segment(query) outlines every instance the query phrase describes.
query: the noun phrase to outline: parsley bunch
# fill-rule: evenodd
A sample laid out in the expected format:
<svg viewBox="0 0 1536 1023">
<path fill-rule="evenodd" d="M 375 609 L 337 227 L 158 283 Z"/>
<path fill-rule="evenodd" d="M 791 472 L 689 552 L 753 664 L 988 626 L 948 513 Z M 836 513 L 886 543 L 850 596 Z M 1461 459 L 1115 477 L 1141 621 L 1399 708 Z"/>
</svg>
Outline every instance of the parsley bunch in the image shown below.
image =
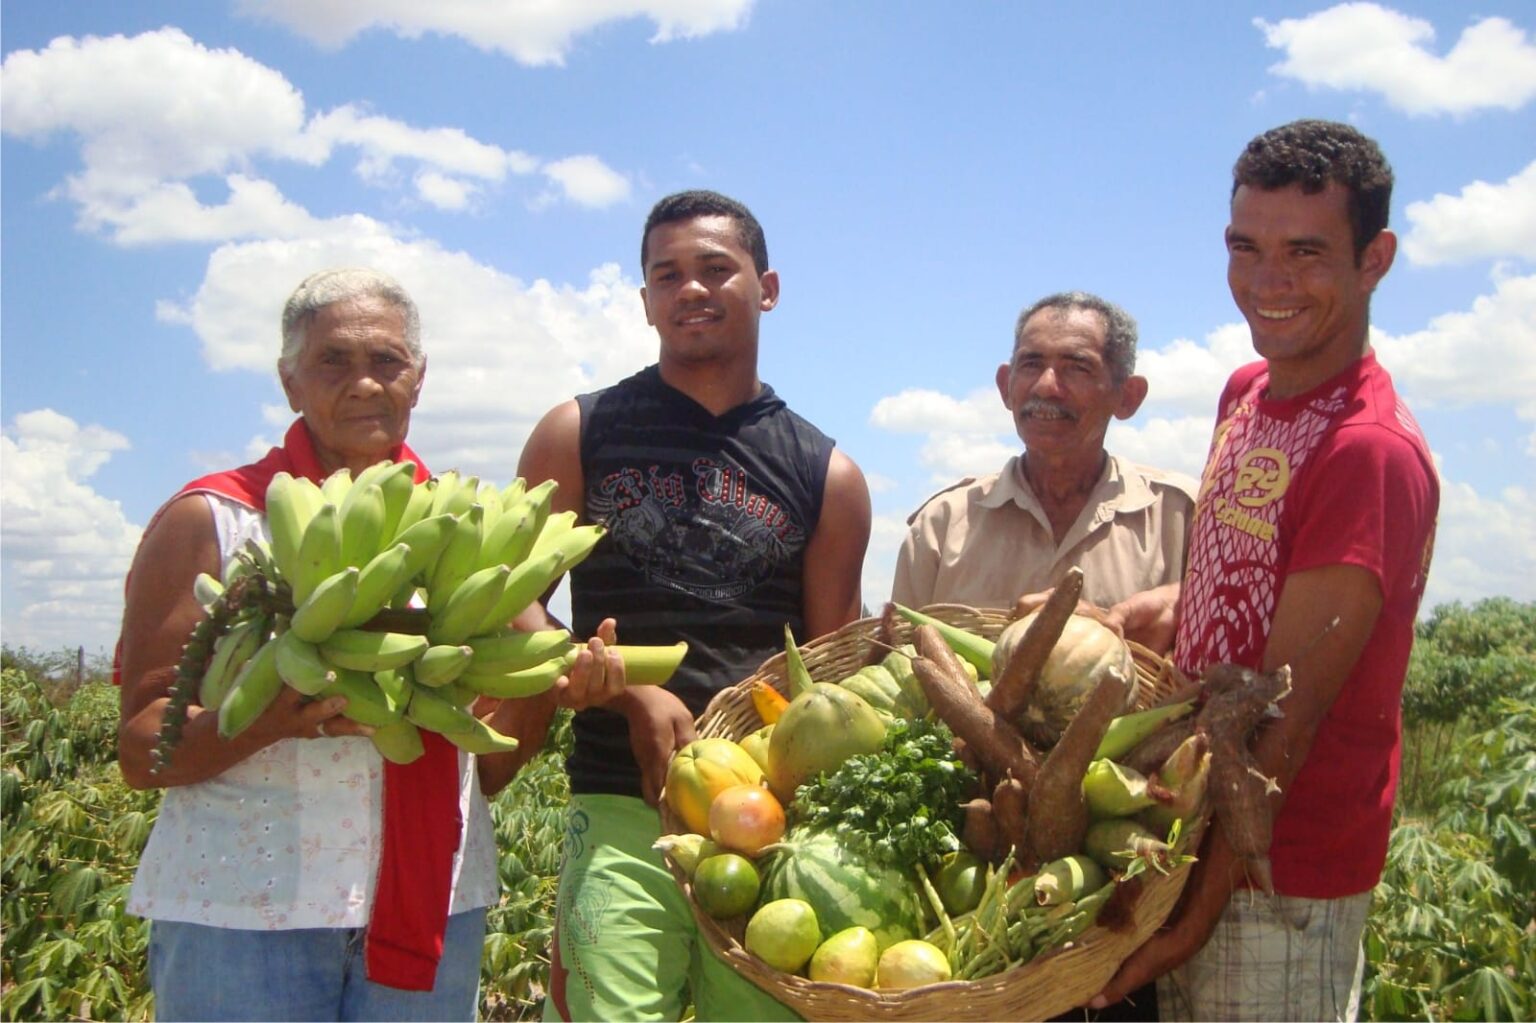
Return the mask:
<svg viewBox="0 0 1536 1023">
<path fill-rule="evenodd" d="M 799 788 L 792 808 L 797 821 L 866 843 L 874 855 L 896 863 L 933 865 L 946 853 L 961 848 L 957 835 L 963 824 L 962 804 L 976 793 L 978 778 L 954 754 L 951 731 L 941 722 L 896 720 L 890 723 L 882 750 L 876 753 L 852 756 L 833 772 L 823 774 Z"/>
</svg>

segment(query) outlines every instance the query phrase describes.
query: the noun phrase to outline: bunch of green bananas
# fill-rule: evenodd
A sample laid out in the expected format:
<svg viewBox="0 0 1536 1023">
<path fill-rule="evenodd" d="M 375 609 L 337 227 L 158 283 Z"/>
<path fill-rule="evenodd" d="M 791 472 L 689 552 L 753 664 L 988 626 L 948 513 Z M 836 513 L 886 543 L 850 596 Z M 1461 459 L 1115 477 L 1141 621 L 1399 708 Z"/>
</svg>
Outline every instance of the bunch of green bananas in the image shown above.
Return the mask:
<svg viewBox="0 0 1536 1023">
<path fill-rule="evenodd" d="M 218 709 L 220 735 L 230 739 L 248 727 L 273 701 L 285 684 L 311 698 L 347 697 L 345 716 L 374 728 L 372 739 L 385 758 L 406 764 L 422 754 L 421 727 L 437 732 L 468 752 L 482 754 L 514 750 L 517 744 L 480 721 L 470 710 L 477 697 L 524 697 L 544 692 L 572 667 L 579 650 L 566 630 L 518 632 L 508 622 L 588 555 L 605 530 L 599 525 L 577 526 L 575 512 L 549 513 L 554 480 L 527 489 L 521 477 L 503 489 L 455 471 L 415 484 L 413 464 L 381 462 L 356 475 L 343 468 L 320 484 L 278 472 L 265 493 L 270 545 L 251 544 L 227 563 L 221 580 L 203 574 L 196 582 L 196 597 L 207 607 L 242 574 L 260 573 L 291 601 L 291 615 L 258 603 L 239 611 L 213 645 L 197 694 L 202 706 Z M 683 643 L 661 647 L 617 646 L 630 684 L 661 684 L 671 676 L 687 650 Z M 398 613 L 424 600 L 425 612 Z"/>
</svg>

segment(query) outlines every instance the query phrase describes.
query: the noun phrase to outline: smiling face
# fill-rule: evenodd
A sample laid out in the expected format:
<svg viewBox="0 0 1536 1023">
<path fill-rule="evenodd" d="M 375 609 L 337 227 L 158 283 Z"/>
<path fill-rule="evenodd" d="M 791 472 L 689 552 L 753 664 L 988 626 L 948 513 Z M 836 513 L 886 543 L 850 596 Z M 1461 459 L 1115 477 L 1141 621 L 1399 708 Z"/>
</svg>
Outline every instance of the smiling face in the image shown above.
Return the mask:
<svg viewBox="0 0 1536 1023">
<path fill-rule="evenodd" d="M 1249 324 L 1255 351 L 1268 361 L 1272 394 L 1278 398 L 1301 393 L 1329 379 L 1362 356 L 1367 347 L 1370 296 L 1393 262 L 1396 238 L 1385 229 L 1376 235 L 1356 258 L 1344 186 L 1331 182 L 1320 191 L 1308 194 L 1298 184 L 1270 190 L 1244 185 L 1237 188 L 1231 203 L 1231 222 L 1226 232 L 1229 286 L 1234 300 Z"/>
<path fill-rule="evenodd" d="M 1103 317 L 1092 309 L 1045 307 L 1031 315 L 1020 331 L 1010 363 L 998 367 L 996 382 L 1004 404 L 1012 412 L 1016 429 L 1028 452 L 1042 460 L 1064 461 L 1084 467 L 1097 466 L 1102 458 L 1104 438 L 1110 418 L 1128 418 L 1135 413 L 1146 393 L 1146 379 L 1134 376 L 1118 384 L 1104 356 L 1106 327 Z"/>
<path fill-rule="evenodd" d="M 280 378 L 292 410 L 304 416 L 320 461 L 330 471 L 349 466 L 353 472 L 391 456 L 405 439 L 412 410 L 420 394 L 425 368 L 414 360 L 405 341 L 405 320 L 399 308 L 380 298 L 366 297 L 330 303 L 315 313 L 304 332 L 305 341 L 291 368 L 280 367 Z"/>
<path fill-rule="evenodd" d="M 670 364 L 688 366 L 747 358 L 755 365 L 760 314 L 775 307 L 779 289 L 778 275 L 772 269 L 759 273 L 751 255 L 742 245 L 735 221 L 731 217 L 710 215 L 656 225 L 647 237 L 647 262 L 641 295 L 648 323 L 655 327 L 661 340 L 661 359 L 664 369 Z"/>
</svg>

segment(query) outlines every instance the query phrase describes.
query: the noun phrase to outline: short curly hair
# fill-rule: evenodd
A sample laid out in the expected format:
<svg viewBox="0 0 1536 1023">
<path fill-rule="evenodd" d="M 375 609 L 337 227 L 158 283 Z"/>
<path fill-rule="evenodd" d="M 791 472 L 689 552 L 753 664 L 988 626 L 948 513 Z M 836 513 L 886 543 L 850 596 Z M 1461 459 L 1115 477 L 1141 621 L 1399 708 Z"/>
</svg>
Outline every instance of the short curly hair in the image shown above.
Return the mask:
<svg viewBox="0 0 1536 1023">
<path fill-rule="evenodd" d="M 1327 120 L 1298 120 L 1262 133 L 1250 141 L 1234 165 L 1232 194 L 1245 185 L 1265 190 L 1281 189 L 1297 183 L 1308 194 L 1322 191 L 1329 182 L 1336 182 L 1348 191 L 1348 209 L 1357 261 L 1367 244 L 1387 226 L 1394 177 L 1391 168 L 1376 142 L 1348 125 Z"/>
<path fill-rule="evenodd" d="M 735 219 L 739 244 L 753 257 L 756 272 L 761 275 L 770 269 L 764 231 L 757 219 L 743 203 L 717 192 L 706 190 L 690 190 L 669 195 L 658 201 L 652 209 L 643 228 L 641 250 L 641 268 L 644 273 L 648 257 L 649 235 L 654 228 L 662 224 L 685 221 L 708 216 L 723 216 Z"/>
</svg>

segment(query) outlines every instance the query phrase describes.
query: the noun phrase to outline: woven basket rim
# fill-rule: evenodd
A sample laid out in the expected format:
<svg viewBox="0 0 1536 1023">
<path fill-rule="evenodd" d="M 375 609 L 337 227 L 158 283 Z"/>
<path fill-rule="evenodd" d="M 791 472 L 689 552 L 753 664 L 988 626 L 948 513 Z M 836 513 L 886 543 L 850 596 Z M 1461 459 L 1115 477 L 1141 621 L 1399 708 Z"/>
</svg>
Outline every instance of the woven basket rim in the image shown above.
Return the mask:
<svg viewBox="0 0 1536 1023">
<path fill-rule="evenodd" d="M 775 970 L 744 949 L 744 920 L 718 921 L 705 914 L 695 902 L 686 872 L 665 855 L 710 948 L 748 980 L 811 1020 L 978 1020 L 1002 1018 L 1047 1018 L 1078 1006 L 1102 989 L 1123 960 L 1162 924 L 1182 891 L 1189 869 L 1184 863 L 1165 875 L 1143 876 L 1142 890 L 1130 913 L 1131 927 L 1115 933 L 1096 923 L 1074 942 L 1004 972 L 973 980 L 945 982 L 906 990 L 868 989 L 811 980 Z M 754 683 L 766 682 L 787 696 L 786 656 L 782 651 L 765 660 L 755 673 L 716 694 L 695 724 L 699 736 L 738 739 L 762 724 L 749 694 Z M 837 681 L 829 675 L 868 655 L 880 619 L 868 616 L 798 647 L 814 681 Z M 1138 705 L 1145 707 L 1186 697 L 1192 690 L 1189 682 L 1172 662 L 1137 643 L 1127 641 L 1137 668 Z M 926 615 L 994 638 L 1014 618 L 1011 609 L 978 608 L 960 604 L 931 604 L 918 609 Z M 688 830 L 662 799 L 660 806 L 664 834 Z M 1183 849 L 1196 849 L 1207 818 L 1203 817 L 1186 832 Z M 897 632 L 908 636 L 912 628 L 902 621 Z"/>
</svg>

